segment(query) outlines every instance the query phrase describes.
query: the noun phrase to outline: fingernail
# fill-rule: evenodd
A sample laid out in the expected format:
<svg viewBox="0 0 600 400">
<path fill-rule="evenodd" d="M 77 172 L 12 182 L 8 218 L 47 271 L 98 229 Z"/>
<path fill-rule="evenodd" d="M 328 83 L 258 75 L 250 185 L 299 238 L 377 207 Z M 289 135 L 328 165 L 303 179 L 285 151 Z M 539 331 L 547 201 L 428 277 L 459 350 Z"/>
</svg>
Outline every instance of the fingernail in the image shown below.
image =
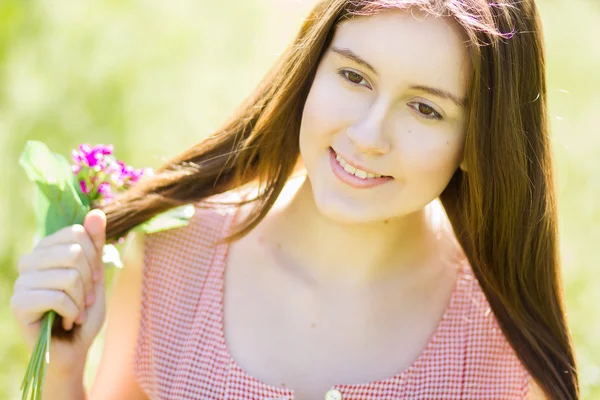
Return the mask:
<svg viewBox="0 0 600 400">
<path fill-rule="evenodd" d="M 100 279 L 100 273 L 99 269 L 95 269 L 93 273 L 93 281 L 96 282 Z"/>
<path fill-rule="evenodd" d="M 86 296 L 85 303 L 86 301 L 86 306 L 90 306 L 94 303 L 95 299 L 95 294 L 92 292 L 91 292 Z"/>
</svg>

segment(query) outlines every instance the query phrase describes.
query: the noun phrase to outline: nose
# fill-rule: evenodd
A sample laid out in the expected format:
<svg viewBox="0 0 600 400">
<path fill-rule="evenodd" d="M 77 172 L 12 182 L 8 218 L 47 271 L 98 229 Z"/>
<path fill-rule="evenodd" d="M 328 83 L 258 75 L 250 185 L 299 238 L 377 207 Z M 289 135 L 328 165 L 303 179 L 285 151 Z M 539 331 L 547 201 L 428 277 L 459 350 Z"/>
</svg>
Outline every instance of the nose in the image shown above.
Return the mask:
<svg viewBox="0 0 600 400">
<path fill-rule="evenodd" d="M 346 132 L 350 140 L 358 151 L 365 154 L 378 155 L 383 155 L 390 151 L 391 144 L 384 132 L 384 124 L 389 107 L 387 104 L 374 104 L 371 108 L 366 118 L 348 128 Z"/>
</svg>

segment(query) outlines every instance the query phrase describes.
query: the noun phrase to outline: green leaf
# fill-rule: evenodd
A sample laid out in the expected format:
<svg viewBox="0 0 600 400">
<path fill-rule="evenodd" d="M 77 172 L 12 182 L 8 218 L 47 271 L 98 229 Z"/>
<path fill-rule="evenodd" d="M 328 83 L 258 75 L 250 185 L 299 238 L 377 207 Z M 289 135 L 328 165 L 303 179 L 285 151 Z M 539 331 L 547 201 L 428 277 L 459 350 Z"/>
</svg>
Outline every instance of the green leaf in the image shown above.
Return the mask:
<svg viewBox="0 0 600 400">
<path fill-rule="evenodd" d="M 59 154 L 52 153 L 44 143 L 37 141 L 28 141 L 24 151 L 20 156 L 19 163 L 24 169 L 29 179 L 37 185 L 34 194 L 34 210 L 38 229 L 37 233 L 41 238 L 49 235 L 67 226 L 75 224 L 81 224 L 90 208 L 88 201 L 78 188 L 78 183 L 67 160 Z"/>
<path fill-rule="evenodd" d="M 71 182 L 71 187 L 75 189 L 75 192 L 81 203 L 84 207 L 85 205 L 89 211 L 90 202 L 89 197 L 82 192 L 81 187 L 78 180 L 76 175 L 72 172 L 71 165 L 63 156 L 59 154 L 55 154 L 58 163 L 61 171 L 69 171 L 66 177 L 67 181 L 69 178 Z"/>
<path fill-rule="evenodd" d="M 137 226 L 132 230 L 147 233 L 153 233 L 180 227 L 186 226 L 189 224 L 189 220 L 193 217 L 195 210 L 194 205 L 185 205 L 170 210 L 160 214 L 145 222 Z"/>
</svg>

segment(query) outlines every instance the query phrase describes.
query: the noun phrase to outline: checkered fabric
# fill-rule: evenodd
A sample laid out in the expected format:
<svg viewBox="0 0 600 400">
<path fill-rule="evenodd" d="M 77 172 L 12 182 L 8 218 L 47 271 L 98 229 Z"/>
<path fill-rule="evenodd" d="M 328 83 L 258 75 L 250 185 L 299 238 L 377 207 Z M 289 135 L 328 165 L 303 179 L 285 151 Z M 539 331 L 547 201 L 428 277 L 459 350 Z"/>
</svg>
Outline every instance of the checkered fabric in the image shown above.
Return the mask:
<svg viewBox="0 0 600 400">
<path fill-rule="evenodd" d="M 224 337 L 222 300 L 224 271 L 228 245 L 213 246 L 213 240 L 230 233 L 236 210 L 229 206 L 210 210 L 197 207 L 196 214 L 187 227 L 146 235 L 141 318 L 141 323 L 136 352 L 135 369 L 138 382 L 150 399 L 264 400 L 270 399 L 293 400 L 293 390 L 268 385 L 247 374 L 229 354 Z M 341 393 L 343 400 L 384 400 L 399 399 L 444 400 L 456 399 L 499 400 L 524 399 L 527 394 L 530 377 L 504 336 L 468 263 L 464 262 L 460 269 L 457 283 L 446 311 L 428 345 L 410 367 L 387 379 L 359 384 L 340 384 L 332 387 Z"/>
</svg>

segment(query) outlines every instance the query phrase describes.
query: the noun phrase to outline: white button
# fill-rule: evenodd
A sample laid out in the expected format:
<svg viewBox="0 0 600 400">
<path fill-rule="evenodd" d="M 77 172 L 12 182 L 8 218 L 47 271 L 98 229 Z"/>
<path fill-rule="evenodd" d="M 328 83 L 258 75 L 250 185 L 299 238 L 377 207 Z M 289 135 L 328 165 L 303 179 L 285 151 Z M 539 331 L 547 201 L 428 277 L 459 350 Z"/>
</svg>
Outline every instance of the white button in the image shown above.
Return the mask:
<svg viewBox="0 0 600 400">
<path fill-rule="evenodd" d="M 325 396 L 325 400 L 342 400 L 342 396 L 341 392 L 335 389 L 332 389 L 327 392 Z"/>
</svg>

